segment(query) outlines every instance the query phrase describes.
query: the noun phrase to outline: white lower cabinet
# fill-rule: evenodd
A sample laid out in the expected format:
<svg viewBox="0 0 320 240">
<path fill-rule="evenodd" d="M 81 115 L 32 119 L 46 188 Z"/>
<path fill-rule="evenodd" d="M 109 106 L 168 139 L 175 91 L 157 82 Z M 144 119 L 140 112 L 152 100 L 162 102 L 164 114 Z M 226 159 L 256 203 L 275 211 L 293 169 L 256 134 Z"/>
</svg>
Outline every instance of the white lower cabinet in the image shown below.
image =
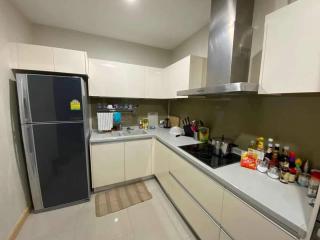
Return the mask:
<svg viewBox="0 0 320 240">
<path fill-rule="evenodd" d="M 119 143 L 103 143 L 91 144 L 91 163 L 92 187 L 95 188 L 101 187 L 112 184 L 124 181 L 125 180 L 124 169 L 125 160 L 124 157 L 124 143 L 123 142 Z"/>
<path fill-rule="evenodd" d="M 163 175 L 165 175 L 169 173 L 169 162 L 170 154 L 171 150 L 169 149 L 161 143 L 159 141 L 155 140 L 153 164 L 153 172 L 158 179 Z"/>
<path fill-rule="evenodd" d="M 222 217 L 221 223 L 223 228 L 227 231 L 234 240 L 269 240 L 273 239 L 278 240 L 294 240 L 294 238 L 261 214 L 228 191 L 224 190 L 224 195 Z"/>
<path fill-rule="evenodd" d="M 222 209 L 223 197 L 224 188 L 220 185 L 201 172 L 196 168 L 176 154 L 175 153 L 174 159 L 169 162 L 169 169 L 172 174 L 190 193 L 201 205 L 216 221 L 221 222 L 221 213 Z"/>
<path fill-rule="evenodd" d="M 95 143 L 91 144 L 91 164 L 92 182 L 92 186 L 94 189 L 117 183 L 144 177 L 152 175 L 152 139 L 147 139 L 145 140 L 140 140 L 124 142 L 102 143 Z"/>
<path fill-rule="evenodd" d="M 146 139 L 148 140 L 130 141 L 125 143 L 125 181 L 143 177 L 150 176 L 152 173 L 152 163 L 151 159 L 152 153 L 151 155 L 152 147 L 152 139 Z"/>
<path fill-rule="evenodd" d="M 190 225 L 199 237 L 200 239 L 205 240 L 218 240 L 219 238 L 220 228 L 208 215 L 189 195 L 176 181 L 174 178 L 170 176 L 162 180 L 162 185 L 180 212 Z"/>
</svg>

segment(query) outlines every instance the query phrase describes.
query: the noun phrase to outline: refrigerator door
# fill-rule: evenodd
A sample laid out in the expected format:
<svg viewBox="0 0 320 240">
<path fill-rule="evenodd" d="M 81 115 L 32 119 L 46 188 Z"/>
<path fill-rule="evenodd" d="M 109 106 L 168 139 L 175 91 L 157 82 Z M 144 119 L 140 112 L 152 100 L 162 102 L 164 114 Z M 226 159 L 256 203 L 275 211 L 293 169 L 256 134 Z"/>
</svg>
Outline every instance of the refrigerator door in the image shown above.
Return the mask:
<svg viewBox="0 0 320 240">
<path fill-rule="evenodd" d="M 79 77 L 45 75 L 24 74 L 16 74 L 19 100 L 21 122 L 24 123 L 56 122 L 71 121 L 83 121 L 83 101 L 83 80 Z"/>
<path fill-rule="evenodd" d="M 89 186 L 88 165 L 86 151 L 86 144 L 84 134 L 84 128 L 83 123 L 76 122 L 74 123 L 59 123 L 31 124 L 32 128 L 33 138 L 36 160 L 36 166 L 38 173 L 42 199 L 42 203 L 44 208 L 52 207 L 87 199 L 89 198 Z"/>
</svg>

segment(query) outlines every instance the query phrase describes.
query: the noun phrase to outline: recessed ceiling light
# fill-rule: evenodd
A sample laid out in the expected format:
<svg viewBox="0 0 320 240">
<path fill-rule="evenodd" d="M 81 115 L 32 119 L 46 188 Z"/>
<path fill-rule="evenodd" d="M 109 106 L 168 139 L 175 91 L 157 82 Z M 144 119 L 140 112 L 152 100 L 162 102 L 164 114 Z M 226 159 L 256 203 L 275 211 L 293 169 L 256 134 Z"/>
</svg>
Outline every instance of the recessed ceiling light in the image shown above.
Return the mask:
<svg viewBox="0 0 320 240">
<path fill-rule="evenodd" d="M 132 4 L 136 2 L 138 0 L 126 0 L 126 2 L 129 2 L 127 3 Z"/>
</svg>

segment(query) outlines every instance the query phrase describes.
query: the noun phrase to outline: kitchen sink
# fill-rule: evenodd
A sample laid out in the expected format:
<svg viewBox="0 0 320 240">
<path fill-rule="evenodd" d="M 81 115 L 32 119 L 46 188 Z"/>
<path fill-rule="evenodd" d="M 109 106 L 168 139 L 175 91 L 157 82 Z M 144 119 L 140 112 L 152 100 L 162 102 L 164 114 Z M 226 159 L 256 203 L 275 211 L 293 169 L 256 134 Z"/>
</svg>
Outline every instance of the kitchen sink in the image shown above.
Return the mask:
<svg viewBox="0 0 320 240">
<path fill-rule="evenodd" d="M 127 130 L 122 131 L 122 136 L 126 136 L 139 135 L 143 135 L 148 133 L 144 130 L 142 129 L 132 129 L 134 130 L 129 129 Z"/>
</svg>

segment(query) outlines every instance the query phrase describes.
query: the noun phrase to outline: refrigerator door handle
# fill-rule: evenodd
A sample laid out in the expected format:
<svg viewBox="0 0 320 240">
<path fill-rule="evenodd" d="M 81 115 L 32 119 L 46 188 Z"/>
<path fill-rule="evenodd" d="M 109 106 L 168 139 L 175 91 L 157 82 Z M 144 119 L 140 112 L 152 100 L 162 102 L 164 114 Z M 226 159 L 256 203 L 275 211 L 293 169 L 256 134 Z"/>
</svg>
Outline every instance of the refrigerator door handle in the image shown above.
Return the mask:
<svg viewBox="0 0 320 240">
<path fill-rule="evenodd" d="M 26 74 L 16 74 L 17 87 L 19 100 L 19 106 L 21 119 L 22 123 L 31 123 L 32 121 L 31 117 L 30 104 L 28 96 L 29 95 L 28 90 L 28 79 Z"/>
<path fill-rule="evenodd" d="M 33 140 L 33 135 L 32 126 L 27 126 L 29 127 L 26 127 L 27 132 L 27 136 L 28 140 L 26 141 L 28 146 L 28 153 L 30 157 L 30 162 L 33 174 L 36 174 L 36 165 L 35 156 Z"/>
<path fill-rule="evenodd" d="M 37 165 L 37 156 L 36 156 L 34 140 L 33 127 L 30 123 L 26 125 L 22 125 L 22 133 L 24 141 L 24 145 L 26 156 L 26 162 L 29 179 L 30 186 L 33 202 L 34 208 L 35 210 L 39 210 L 43 208 L 44 207 L 43 205 L 41 189 L 38 170 Z"/>
</svg>

